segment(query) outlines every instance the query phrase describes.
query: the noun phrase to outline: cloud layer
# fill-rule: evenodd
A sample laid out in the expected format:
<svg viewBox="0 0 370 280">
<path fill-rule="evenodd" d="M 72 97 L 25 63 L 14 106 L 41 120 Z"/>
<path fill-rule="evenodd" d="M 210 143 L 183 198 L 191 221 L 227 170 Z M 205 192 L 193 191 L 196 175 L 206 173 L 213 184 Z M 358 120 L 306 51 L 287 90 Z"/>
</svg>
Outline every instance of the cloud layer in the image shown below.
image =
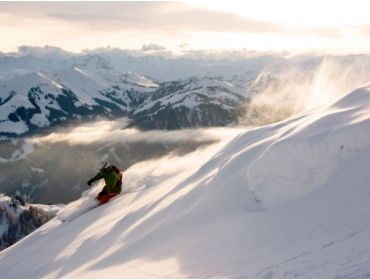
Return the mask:
<svg viewBox="0 0 370 280">
<path fill-rule="evenodd" d="M 74 128 L 61 130 L 42 137 L 38 137 L 34 138 L 37 143 L 50 143 L 67 142 L 71 145 L 86 145 L 94 143 L 132 143 L 136 142 L 157 143 L 164 143 L 213 142 L 218 141 L 235 136 L 235 135 L 243 130 L 240 128 L 215 128 L 193 129 L 188 129 L 169 131 L 162 130 L 142 131 L 135 128 L 124 128 L 127 123 L 125 119 L 110 121 L 101 121 L 83 125 Z"/>
<path fill-rule="evenodd" d="M 277 1 L 263 0 L 265 1 L 235 1 L 231 4 L 226 1 L 208 2 L 96 2 L 0 2 L 0 34 L 3 39 L 0 51 L 11 51 L 22 45 L 55 45 L 71 51 L 77 51 L 88 48 L 92 49 L 109 45 L 114 47 L 139 49 L 144 45 L 151 47 L 148 43 L 174 48 L 186 44 L 196 49 L 208 49 L 212 48 L 225 49 L 245 48 L 265 51 L 270 50 L 322 50 L 354 52 L 359 51 L 367 51 L 370 40 L 367 36 L 370 28 L 370 21 L 364 13 L 366 2 L 359 0 L 354 2 L 343 1 L 339 4 L 329 0 L 324 3 L 317 1 L 293 1 L 289 0 Z"/>
</svg>

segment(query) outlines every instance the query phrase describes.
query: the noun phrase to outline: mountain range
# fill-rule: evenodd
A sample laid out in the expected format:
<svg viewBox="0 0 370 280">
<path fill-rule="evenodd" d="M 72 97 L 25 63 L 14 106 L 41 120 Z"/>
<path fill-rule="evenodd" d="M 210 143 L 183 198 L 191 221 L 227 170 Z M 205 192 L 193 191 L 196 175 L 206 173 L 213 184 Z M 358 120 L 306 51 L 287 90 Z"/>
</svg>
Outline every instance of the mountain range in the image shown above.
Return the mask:
<svg viewBox="0 0 370 280">
<path fill-rule="evenodd" d="M 145 129 L 173 129 L 203 126 L 220 126 L 237 123 L 244 113 L 243 108 L 251 100 L 244 86 L 235 85 L 221 78 L 207 76 L 201 77 L 192 77 L 182 80 L 165 82 L 132 72 L 120 72 L 106 59 L 98 55 L 91 55 L 83 62 L 67 68 L 51 71 L 41 70 L 28 72 L 0 82 L 0 134 L 4 139 L 37 132 L 55 125 L 76 120 L 84 121 L 100 117 L 114 118 L 125 116 L 131 119 L 130 125 Z"/>
<path fill-rule="evenodd" d="M 172 129 L 214 126 L 227 126 L 243 123 L 252 124 L 259 123 L 252 118 L 260 118 L 273 121 L 250 106 L 256 96 L 262 97 L 269 108 L 265 111 L 279 111 L 281 107 L 291 115 L 316 104 L 318 100 L 309 100 L 313 96 L 319 96 L 319 92 L 329 96 L 341 92 L 347 92 L 367 83 L 370 72 L 370 56 L 364 54 L 340 56 L 303 55 L 291 57 L 286 57 L 276 54 L 246 54 L 242 52 L 219 53 L 209 52 L 191 52 L 181 55 L 169 53 L 113 49 L 108 48 L 78 53 L 71 53 L 55 47 L 36 47 L 22 46 L 16 53 L 0 54 L 0 139 L 6 139 L 53 130 L 57 126 L 103 118 L 115 118 L 124 116 L 130 119 L 128 126 L 144 129 Z"/>
</svg>

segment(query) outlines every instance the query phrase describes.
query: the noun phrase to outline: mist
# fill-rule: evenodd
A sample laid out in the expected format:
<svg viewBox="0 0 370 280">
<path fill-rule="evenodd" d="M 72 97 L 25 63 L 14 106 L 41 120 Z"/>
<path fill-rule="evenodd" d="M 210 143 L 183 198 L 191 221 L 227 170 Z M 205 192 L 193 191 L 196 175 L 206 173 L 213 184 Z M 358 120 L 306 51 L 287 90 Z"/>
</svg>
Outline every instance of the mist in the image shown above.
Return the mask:
<svg viewBox="0 0 370 280">
<path fill-rule="evenodd" d="M 368 56 L 364 55 L 353 55 L 344 57 L 328 56 L 322 57 L 321 59 L 315 58 L 299 57 L 291 60 L 285 65 L 273 65 L 265 68 L 251 85 L 248 90 L 254 94 L 251 102 L 247 107 L 243 123 L 247 125 L 257 126 L 271 123 L 283 120 L 294 114 L 323 106 L 329 105 L 354 89 L 368 85 L 370 81 L 370 60 Z"/>
<path fill-rule="evenodd" d="M 127 122 L 123 119 L 112 121 L 99 121 L 68 128 L 61 128 L 47 135 L 28 138 L 23 138 L 9 142 L 0 143 L 0 165 L 2 172 L 0 179 L 0 191 L 8 195 L 21 194 L 28 202 L 39 203 L 67 203 L 79 198 L 82 192 L 89 188 L 85 182 L 96 174 L 96 162 L 103 160 L 107 161 L 115 165 L 124 172 L 123 187 L 131 189 L 141 186 L 145 186 L 145 182 L 154 182 L 156 178 L 180 173 L 191 168 L 192 163 L 202 161 L 212 154 L 215 148 L 227 142 L 243 129 L 221 128 L 191 129 L 172 131 L 143 131 L 133 128 L 124 128 Z"/>
<path fill-rule="evenodd" d="M 45 144 L 48 143 L 60 143 L 65 142 L 72 146 L 77 145 L 87 145 L 99 143 L 108 143 L 112 144 L 117 143 L 133 143 L 137 142 L 154 143 L 180 144 L 194 142 L 210 142 L 219 141 L 231 134 L 233 134 L 234 129 L 220 127 L 216 128 L 180 129 L 182 130 L 157 130 L 143 131 L 136 128 L 126 128 L 125 126 L 129 123 L 127 119 L 120 119 L 116 120 L 105 120 L 84 124 L 71 128 L 60 129 L 45 136 L 31 138 L 33 142 Z"/>
</svg>

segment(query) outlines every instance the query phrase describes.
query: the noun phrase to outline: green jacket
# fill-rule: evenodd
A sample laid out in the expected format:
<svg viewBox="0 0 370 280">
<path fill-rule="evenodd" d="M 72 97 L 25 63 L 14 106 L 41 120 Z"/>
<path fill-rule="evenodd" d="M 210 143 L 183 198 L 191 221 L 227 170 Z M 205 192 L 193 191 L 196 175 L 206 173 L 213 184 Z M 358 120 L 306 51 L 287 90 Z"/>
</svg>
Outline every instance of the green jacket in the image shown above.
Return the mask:
<svg viewBox="0 0 370 280">
<path fill-rule="evenodd" d="M 111 166 L 108 166 L 100 171 L 98 174 L 91 179 L 92 182 L 104 178 L 105 184 L 103 190 L 105 190 L 108 194 L 114 192 L 120 193 L 121 191 L 121 179 L 120 175 L 115 172 Z"/>
</svg>

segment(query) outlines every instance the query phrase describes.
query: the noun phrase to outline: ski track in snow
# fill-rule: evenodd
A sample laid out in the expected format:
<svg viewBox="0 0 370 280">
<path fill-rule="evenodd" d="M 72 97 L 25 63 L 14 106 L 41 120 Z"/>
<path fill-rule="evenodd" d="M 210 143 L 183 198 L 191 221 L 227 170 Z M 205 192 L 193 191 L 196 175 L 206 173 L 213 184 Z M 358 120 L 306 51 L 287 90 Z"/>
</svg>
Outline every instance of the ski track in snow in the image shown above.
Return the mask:
<svg viewBox="0 0 370 280">
<path fill-rule="evenodd" d="M 54 219 L 21 241 L 0 253 L 0 275 L 7 278 L 109 278 L 113 277 L 126 278 L 211 278 L 349 278 L 370 277 L 370 185 L 370 145 L 370 92 L 367 87 L 350 93 L 334 104 L 307 112 L 278 123 L 240 133 L 232 140 L 180 158 L 167 158 L 138 163 L 124 172 L 123 193 L 108 203 L 71 219 L 67 224 Z M 59 215 L 75 214 L 83 208 L 75 205 L 82 205 L 94 196 L 101 186 L 96 184 L 91 190 L 83 194 L 81 199 L 65 207 Z"/>
</svg>

